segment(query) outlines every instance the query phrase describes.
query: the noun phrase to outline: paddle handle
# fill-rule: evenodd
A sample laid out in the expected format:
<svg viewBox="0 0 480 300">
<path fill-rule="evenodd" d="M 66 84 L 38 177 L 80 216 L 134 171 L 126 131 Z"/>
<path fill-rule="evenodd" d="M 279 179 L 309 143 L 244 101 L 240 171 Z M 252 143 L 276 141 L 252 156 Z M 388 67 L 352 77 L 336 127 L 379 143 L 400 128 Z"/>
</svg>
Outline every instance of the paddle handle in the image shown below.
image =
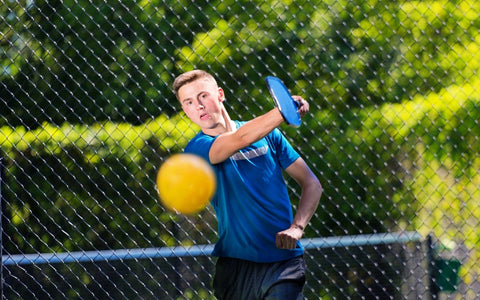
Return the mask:
<svg viewBox="0 0 480 300">
<path fill-rule="evenodd" d="M 296 107 L 297 108 L 299 108 L 303 105 L 299 102 L 301 101 L 298 101 L 292 98 L 294 103 Z"/>
</svg>

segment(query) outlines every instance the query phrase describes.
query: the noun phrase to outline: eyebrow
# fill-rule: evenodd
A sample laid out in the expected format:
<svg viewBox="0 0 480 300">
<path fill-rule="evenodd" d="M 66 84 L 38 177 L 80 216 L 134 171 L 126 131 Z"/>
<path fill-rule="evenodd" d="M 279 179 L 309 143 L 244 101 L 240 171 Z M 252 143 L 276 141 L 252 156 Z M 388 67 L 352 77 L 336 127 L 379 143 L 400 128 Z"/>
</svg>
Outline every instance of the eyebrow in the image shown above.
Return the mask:
<svg viewBox="0 0 480 300">
<path fill-rule="evenodd" d="M 197 94 L 195 97 L 197 97 L 202 94 L 204 93 L 208 93 L 208 91 L 204 90 L 203 90 L 198 93 Z M 181 101 L 183 105 L 184 102 L 192 100 L 192 97 L 187 97 L 189 98 L 186 98 Z"/>
</svg>

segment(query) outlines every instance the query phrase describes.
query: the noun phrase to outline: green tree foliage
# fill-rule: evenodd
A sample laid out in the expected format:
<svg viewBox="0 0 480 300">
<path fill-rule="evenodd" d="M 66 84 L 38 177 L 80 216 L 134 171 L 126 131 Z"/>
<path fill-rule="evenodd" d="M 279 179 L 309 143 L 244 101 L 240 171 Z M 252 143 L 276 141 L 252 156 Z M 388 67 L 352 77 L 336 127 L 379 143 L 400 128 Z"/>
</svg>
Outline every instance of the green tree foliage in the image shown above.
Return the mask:
<svg viewBox="0 0 480 300">
<path fill-rule="evenodd" d="M 356 0 L 300 1 L 279 0 L 259 1 L 130 1 L 3 1 L 0 7 L 0 147 L 7 164 L 5 195 L 10 200 L 7 211 L 10 223 L 8 249 L 12 252 L 56 251 L 173 245 L 211 242 L 214 238 L 214 221 L 208 212 L 201 223 L 167 213 L 157 203 L 154 184 L 155 169 L 167 155 L 181 150 L 196 129 L 182 118 L 170 87 L 175 76 L 186 70 L 202 68 L 214 73 L 226 91 L 228 108 L 235 118 L 248 119 L 272 107 L 262 79 L 269 74 L 281 77 L 293 93 L 303 95 L 311 101 L 313 114 L 305 118 L 300 129 L 281 127 L 320 177 L 325 190 L 318 213 L 307 233 L 313 235 L 337 235 L 381 232 L 400 229 L 419 230 L 423 235 L 432 232 L 443 239 L 462 240 L 473 253 L 468 263 L 473 269 L 479 257 L 479 210 L 475 201 L 479 193 L 479 113 L 478 76 L 480 69 L 480 2 L 471 0 L 401 1 Z M 465 282 L 474 282 L 473 273 L 467 273 Z M 194 228 L 198 234 L 189 235 L 186 227 Z M 297 197 L 296 188 L 291 188 L 292 199 Z"/>
<path fill-rule="evenodd" d="M 193 39 L 193 34 L 203 28 L 202 23 L 208 16 L 198 1 L 186 12 L 182 3 L 175 1 L 167 4 L 161 1 L 152 1 L 139 4 L 133 1 L 109 1 L 102 4 L 84 0 L 64 1 L 8 2 L 1 8 L 2 18 L 7 21 L 1 25 L 3 54 L 0 59 L 2 86 L 0 97 L 8 111 L 2 111 L 3 123 L 12 126 L 22 125 L 33 128 L 45 121 L 57 124 L 67 121 L 71 123 L 90 123 L 105 120 L 138 124 L 160 114 L 175 112 L 175 100 L 170 89 L 174 68 L 173 60 L 176 49 Z"/>
<path fill-rule="evenodd" d="M 204 68 L 216 74 L 232 98 L 257 99 L 260 106 L 239 114 L 242 118 L 258 114 L 268 101 L 263 95 L 262 77 L 272 74 L 284 78 L 292 88 L 314 100 L 319 107 L 342 111 L 384 102 L 398 102 L 428 91 L 437 91 L 448 84 L 467 82 L 475 73 L 478 62 L 478 45 L 476 41 L 479 25 L 475 12 L 480 10 L 479 4 L 474 1 L 451 2 L 446 0 L 413 2 L 365 1 L 312 1 L 308 3 L 293 1 L 173 1 L 166 3 L 162 1 L 112 1 L 102 3 L 81 0 L 65 1 L 8 2 L 1 9 L 3 22 L 0 26 L 3 53 L 0 59 L 2 81 L 1 98 L 8 110 L 2 114 L 4 123 L 12 126 L 23 125 L 33 129 L 44 121 L 61 124 L 65 121 L 89 123 L 106 120 L 139 124 L 163 112 L 169 114 L 176 112 L 170 87 L 173 77 L 183 70 L 194 68 Z M 244 111 L 236 101 L 232 106 L 238 111 Z"/>
<path fill-rule="evenodd" d="M 412 1 L 402 2 L 380 1 L 314 1 L 307 4 L 296 1 L 271 1 L 245 6 L 245 12 L 218 21 L 212 30 L 198 33 L 192 43 L 184 46 L 177 55 L 178 69 L 187 69 L 200 67 L 214 70 L 233 97 L 260 99 L 266 101 L 259 84 L 264 76 L 273 74 L 285 79 L 295 92 L 305 94 L 321 108 L 344 112 L 356 107 L 362 108 L 387 102 L 399 102 L 419 94 L 435 91 L 454 83 L 468 82 L 475 77 L 479 59 L 476 40 L 480 25 L 474 12 L 480 11 L 480 4 L 474 1 Z M 268 16 L 261 20 L 251 19 L 243 20 L 243 16 L 256 14 Z M 233 106 L 241 112 L 241 103 Z M 242 5 L 242 1 L 236 1 L 233 6 Z M 252 109 L 254 114 L 259 112 Z"/>
</svg>

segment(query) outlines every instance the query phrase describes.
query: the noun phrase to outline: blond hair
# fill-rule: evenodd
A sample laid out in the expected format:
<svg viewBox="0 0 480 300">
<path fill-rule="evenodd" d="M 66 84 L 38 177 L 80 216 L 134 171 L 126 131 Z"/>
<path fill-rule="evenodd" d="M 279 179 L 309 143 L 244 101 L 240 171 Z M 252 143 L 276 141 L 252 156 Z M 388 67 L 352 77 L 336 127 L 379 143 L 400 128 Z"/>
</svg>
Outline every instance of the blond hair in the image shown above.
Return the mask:
<svg viewBox="0 0 480 300">
<path fill-rule="evenodd" d="M 173 89 L 176 95 L 177 93 L 178 95 L 178 90 L 183 86 L 196 80 L 201 79 L 205 79 L 211 81 L 217 85 L 218 85 L 215 79 L 212 75 L 205 71 L 201 70 L 194 70 L 183 73 L 175 78 L 173 85 Z"/>
</svg>

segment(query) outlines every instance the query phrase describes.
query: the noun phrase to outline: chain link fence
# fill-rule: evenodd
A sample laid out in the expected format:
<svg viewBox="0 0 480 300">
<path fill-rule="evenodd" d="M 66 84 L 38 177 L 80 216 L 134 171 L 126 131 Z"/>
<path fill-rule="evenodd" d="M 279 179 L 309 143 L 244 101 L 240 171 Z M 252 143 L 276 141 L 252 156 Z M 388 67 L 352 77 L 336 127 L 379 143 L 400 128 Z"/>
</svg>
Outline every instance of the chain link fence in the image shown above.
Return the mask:
<svg viewBox="0 0 480 300">
<path fill-rule="evenodd" d="M 228 110 L 234 118 L 248 120 L 273 108 L 263 80 L 268 74 L 281 78 L 292 92 L 303 96 L 311 102 L 311 111 L 298 129 L 282 125 L 281 129 L 307 161 L 325 187 L 321 202 L 304 235 L 308 268 L 305 296 L 309 299 L 473 299 L 479 298 L 480 194 L 480 90 L 480 2 L 472 0 L 395 1 L 377 0 L 284 1 L 119 1 L 70 0 L 66 1 L 4 0 L 0 6 L 0 142 L 2 167 L 1 186 L 1 298 L 99 299 L 214 299 L 210 285 L 215 259 L 209 255 L 216 238 L 216 219 L 210 207 L 195 216 L 173 215 L 159 204 L 155 183 L 156 172 L 164 159 L 181 150 L 199 129 L 184 116 L 170 86 L 179 73 L 196 68 L 212 72 L 226 92 Z M 299 187 L 287 177 L 294 209 L 298 203 Z"/>
</svg>

